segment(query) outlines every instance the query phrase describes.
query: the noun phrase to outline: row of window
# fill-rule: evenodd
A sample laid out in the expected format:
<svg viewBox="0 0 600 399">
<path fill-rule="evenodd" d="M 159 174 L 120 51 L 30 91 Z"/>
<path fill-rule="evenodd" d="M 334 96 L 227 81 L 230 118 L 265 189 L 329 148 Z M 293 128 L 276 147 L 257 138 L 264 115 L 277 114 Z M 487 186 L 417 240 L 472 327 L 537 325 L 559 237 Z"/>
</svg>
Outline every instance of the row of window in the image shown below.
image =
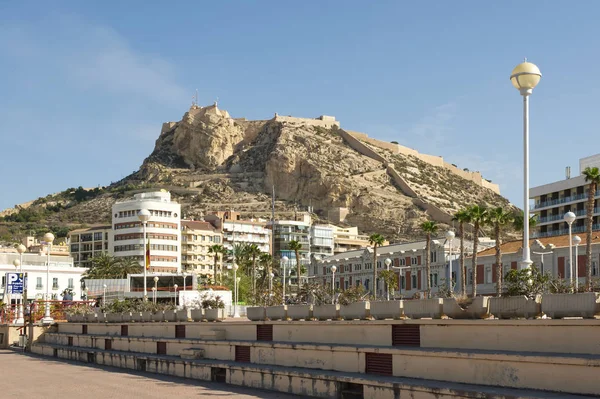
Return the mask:
<svg viewBox="0 0 600 399">
<path fill-rule="evenodd" d="M 178 214 L 170 211 L 156 210 L 149 210 L 151 216 L 160 217 L 178 217 Z M 137 210 L 133 210 L 121 211 L 115 214 L 115 218 L 134 217 L 138 215 L 140 211 L 139 209 Z"/>
<path fill-rule="evenodd" d="M 200 235 L 183 235 L 182 237 L 182 241 L 196 241 L 209 242 L 220 243 L 221 241 L 221 237 L 216 235 L 214 236 L 206 235 L 208 236 Z"/>
<path fill-rule="evenodd" d="M 115 246 L 114 249 L 115 252 L 134 251 L 143 250 L 144 246 L 141 244 L 130 244 L 128 245 L 123 245 Z M 178 251 L 178 246 L 174 245 L 154 244 L 150 244 L 150 250 L 170 251 L 174 252 Z"/>
<path fill-rule="evenodd" d="M 153 239 L 172 240 L 177 241 L 178 237 L 177 235 L 166 234 L 152 233 L 147 233 L 147 239 Z M 115 235 L 114 239 L 115 241 L 135 239 L 143 239 L 143 233 L 132 233 L 126 234 Z"/>
<path fill-rule="evenodd" d="M 150 222 L 148 222 L 146 227 L 153 228 L 174 229 L 178 228 L 177 224 L 173 223 Z M 119 223 L 114 225 L 114 230 L 133 228 L 137 228 L 141 227 L 141 222 L 132 222 L 128 223 Z"/>
<path fill-rule="evenodd" d="M 44 288 L 43 283 L 43 277 L 36 277 L 36 289 L 42 289 Z M 54 290 L 58 290 L 59 288 L 58 278 L 52 278 L 52 289 Z M 70 289 L 74 289 L 74 278 L 69 278 L 68 280 L 68 284 L 67 288 Z M 4 288 L 6 284 L 6 276 L 2 276 L 1 283 L 1 287 Z"/>
</svg>

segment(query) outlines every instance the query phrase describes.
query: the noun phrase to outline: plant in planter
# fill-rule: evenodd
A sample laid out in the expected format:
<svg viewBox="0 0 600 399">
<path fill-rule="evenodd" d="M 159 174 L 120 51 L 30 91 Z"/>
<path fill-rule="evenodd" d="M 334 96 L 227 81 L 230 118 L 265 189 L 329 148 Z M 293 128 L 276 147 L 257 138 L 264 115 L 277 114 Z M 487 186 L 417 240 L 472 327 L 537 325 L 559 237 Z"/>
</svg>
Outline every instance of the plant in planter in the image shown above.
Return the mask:
<svg viewBox="0 0 600 399">
<path fill-rule="evenodd" d="M 89 314 L 94 314 L 94 309 L 87 304 L 77 304 L 70 306 L 66 307 L 64 311 L 67 317 L 67 321 L 84 321 L 84 318 Z"/>
<path fill-rule="evenodd" d="M 539 295 L 550 292 L 552 285 L 552 278 L 549 273 L 543 274 L 533 265 L 531 267 L 520 270 L 513 269 L 506 273 L 505 280 L 507 287 L 507 294 L 510 296 L 525 296 L 530 299 L 532 299 Z"/>
<path fill-rule="evenodd" d="M 220 320 L 225 318 L 225 305 L 223 301 L 219 295 L 213 297 L 205 294 L 201 299 L 201 305 L 204 310 L 204 319 L 208 321 L 215 321 Z"/>
</svg>

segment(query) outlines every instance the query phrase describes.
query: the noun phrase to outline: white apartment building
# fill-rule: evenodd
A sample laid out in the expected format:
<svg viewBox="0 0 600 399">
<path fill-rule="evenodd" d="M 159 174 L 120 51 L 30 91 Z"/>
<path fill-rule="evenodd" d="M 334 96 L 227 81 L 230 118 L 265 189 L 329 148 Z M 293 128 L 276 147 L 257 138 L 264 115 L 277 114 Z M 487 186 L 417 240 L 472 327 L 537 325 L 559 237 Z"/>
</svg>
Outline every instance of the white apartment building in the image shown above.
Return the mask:
<svg viewBox="0 0 600 399">
<path fill-rule="evenodd" d="M 309 250 L 312 257 L 319 259 L 331 256 L 334 254 L 334 228 L 330 225 L 315 225 L 313 224 L 310 229 L 310 245 Z"/>
<path fill-rule="evenodd" d="M 223 246 L 228 250 L 232 250 L 234 245 L 245 244 L 249 245 L 256 244 L 262 252 L 271 253 L 271 230 L 267 228 L 267 222 L 262 220 L 242 220 L 239 212 L 230 211 L 224 212 L 215 212 L 214 214 L 204 216 L 204 220 L 211 223 L 218 229 L 222 230 L 223 236 Z"/>
<path fill-rule="evenodd" d="M 214 275 L 214 255 L 208 251 L 212 245 L 222 245 L 223 241 L 221 232 L 209 222 L 203 221 L 181 220 L 182 238 L 182 267 L 185 272 L 194 272 L 200 275 Z M 222 256 L 218 255 L 217 268 L 222 267 Z"/>
<path fill-rule="evenodd" d="M 81 300 L 81 279 L 83 274 L 87 269 L 80 267 L 73 267 L 73 258 L 66 256 L 62 256 L 50 255 L 49 282 L 49 291 L 52 299 L 63 299 L 60 295 L 65 289 L 72 289 L 74 293 L 73 300 Z M 47 256 L 36 253 L 24 253 L 22 256 L 22 271 L 27 274 L 27 295 L 29 300 L 38 299 L 43 299 L 46 292 L 46 264 Z M 20 271 L 13 266 L 14 259 L 19 259 L 19 255 L 16 251 L 0 253 L 0 272 L 1 278 L 0 293 L 5 301 L 4 295 L 6 284 L 6 273 L 12 273 Z"/>
<path fill-rule="evenodd" d="M 147 239 L 146 243 L 150 243 L 150 273 L 171 272 L 181 272 L 181 232 L 180 223 L 181 207 L 178 203 L 171 201 L 171 194 L 163 190 L 159 192 L 150 192 L 137 194 L 131 199 L 115 203 L 112 208 L 112 216 L 113 238 L 109 253 L 116 257 L 133 257 L 139 260 L 142 265 L 144 261 L 144 247 L 143 228 L 138 216 L 141 209 L 147 209 L 151 215 L 147 225 Z"/>
<path fill-rule="evenodd" d="M 370 245 L 368 235 L 359 234 L 358 227 L 341 227 L 333 225 L 329 225 L 333 228 L 334 246 L 334 253 L 336 254 L 352 250 L 364 248 Z M 384 241 L 384 245 L 388 245 L 389 241 Z"/>
<path fill-rule="evenodd" d="M 75 267 L 83 267 L 87 268 L 91 267 L 91 262 L 92 258 L 102 253 L 108 253 L 111 245 L 113 236 L 111 226 L 102 225 L 87 228 L 74 230 L 68 233 L 67 240 L 70 255 L 73 259 Z"/>
<path fill-rule="evenodd" d="M 425 248 L 426 242 L 424 241 L 386 245 L 377 248 L 377 271 L 386 270 L 385 261 L 388 257 L 391 261 L 390 269 L 396 272 L 400 288 L 393 294 L 409 297 L 425 290 L 426 267 L 425 262 Z M 314 263 L 314 273 L 312 277 L 326 285 L 331 285 L 333 276 L 331 267 L 336 265 L 335 282 L 335 288 L 345 290 L 352 286 L 362 285 L 370 292 L 373 288 L 373 247 L 369 247 L 361 249 L 343 252 Z M 447 278 L 450 258 L 450 243 L 443 238 L 431 240 L 431 278 L 432 293 L 435 293 Z M 460 240 L 457 238 L 452 241 L 452 272 L 453 280 L 456 285 L 455 290 L 459 290 L 462 284 L 458 261 Z M 376 288 L 378 296 L 384 295 L 385 291 L 384 282 L 378 279 Z M 495 242 L 486 238 L 480 244 L 481 249 L 493 246 Z M 465 241 L 465 252 L 472 253 L 472 241 Z"/>
<path fill-rule="evenodd" d="M 542 238 L 568 234 L 568 226 L 564 219 L 564 214 L 570 211 L 576 214 L 576 219 L 572 226 L 573 234 L 585 232 L 586 205 L 589 185 L 585 181 L 585 177 L 581 174 L 586 167 L 600 167 L 600 154 L 579 159 L 579 176 L 570 177 L 570 170 L 568 166 L 565 180 L 530 188 L 530 198 L 535 201 L 530 210 L 537 215 L 538 222 L 532 232 L 532 238 Z M 600 230 L 600 224 L 599 220 L 600 210 L 598 203 L 600 196 L 600 189 L 595 194 L 593 229 Z"/>
</svg>

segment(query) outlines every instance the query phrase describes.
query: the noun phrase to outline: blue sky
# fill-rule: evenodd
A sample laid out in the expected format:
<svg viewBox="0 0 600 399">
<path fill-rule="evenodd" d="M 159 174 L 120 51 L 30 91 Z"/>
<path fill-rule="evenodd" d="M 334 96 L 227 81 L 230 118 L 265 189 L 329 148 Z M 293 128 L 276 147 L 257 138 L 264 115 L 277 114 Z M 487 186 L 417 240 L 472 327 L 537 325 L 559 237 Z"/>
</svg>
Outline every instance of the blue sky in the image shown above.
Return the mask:
<svg viewBox="0 0 600 399">
<path fill-rule="evenodd" d="M 600 152 L 598 142 L 600 78 L 595 72 L 600 65 L 598 15 L 600 3 L 595 1 L 562 2 L 548 1 L 536 5 L 515 1 L 493 2 L 308 1 L 294 2 L 273 1 L 185 2 L 109 1 L 97 2 L 66 1 L 42 2 L 0 2 L 0 137 L 2 145 L 0 209 L 71 187 L 106 185 L 136 170 L 153 147 L 163 121 L 180 120 L 197 88 L 201 105 L 215 100 L 234 117 L 269 118 L 275 112 L 305 117 L 334 114 L 347 129 L 362 131 L 376 138 L 401 143 L 425 153 L 439 155 L 461 167 L 481 171 L 485 177 L 499 183 L 503 194 L 522 207 L 522 101 L 508 80 L 511 71 L 525 56 L 540 67 L 543 77 L 531 100 L 531 184 L 538 185 L 561 179 L 568 164 L 576 175 L 579 158 Z"/>
</svg>

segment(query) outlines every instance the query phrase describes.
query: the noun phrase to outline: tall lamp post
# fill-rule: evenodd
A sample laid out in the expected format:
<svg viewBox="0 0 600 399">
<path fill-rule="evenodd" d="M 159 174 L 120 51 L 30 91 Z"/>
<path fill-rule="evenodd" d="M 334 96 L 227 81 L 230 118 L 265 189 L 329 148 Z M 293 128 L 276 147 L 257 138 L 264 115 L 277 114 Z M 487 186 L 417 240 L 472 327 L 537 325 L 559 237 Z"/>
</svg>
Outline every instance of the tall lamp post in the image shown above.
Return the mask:
<svg viewBox="0 0 600 399">
<path fill-rule="evenodd" d="M 105 283 L 103 286 L 103 304 L 102 302 L 103 307 L 106 307 L 106 294 L 107 286 Z"/>
<path fill-rule="evenodd" d="M 186 290 L 186 286 L 187 274 L 185 271 L 183 274 L 182 272 L 183 280 L 183 289 L 184 293 Z"/>
<path fill-rule="evenodd" d="M 50 256 L 52 244 L 54 240 L 54 235 L 49 232 L 44 235 L 44 240 L 47 244 L 46 281 L 46 294 L 45 315 L 41 322 L 44 324 L 50 324 L 54 321 L 50 314 L 50 302 L 49 279 L 49 274 Z"/>
<path fill-rule="evenodd" d="M 146 234 L 147 235 L 146 231 L 147 223 L 151 216 L 150 212 L 146 209 L 141 209 L 138 214 L 138 218 L 141 222 L 143 226 L 143 255 L 144 263 L 143 261 L 144 279 L 144 288 L 143 301 L 148 301 L 147 286 L 147 266 L 149 263 L 149 259 L 146 259 L 147 253 L 147 243 L 146 238 L 147 240 Z"/>
<path fill-rule="evenodd" d="M 26 288 L 25 283 L 25 278 L 23 274 L 23 254 L 26 250 L 26 248 L 23 244 L 19 244 L 16 249 L 19 254 L 19 273 L 23 275 L 23 293 L 21 294 L 21 298 L 19 302 L 17 319 L 15 324 L 23 324 L 24 322 L 23 310 L 25 295 Z"/>
<path fill-rule="evenodd" d="M 238 301 L 238 284 L 239 282 L 237 276 L 237 271 L 239 267 L 237 264 L 233 264 L 234 276 L 234 312 L 233 317 L 235 318 L 239 318 L 240 316 L 238 312 L 238 305 L 237 307 Z"/>
<path fill-rule="evenodd" d="M 514 87 L 518 89 L 523 97 L 523 142 L 524 146 L 523 150 L 524 158 L 524 209 L 523 258 L 521 262 L 521 269 L 527 269 L 532 263 L 530 256 L 529 239 L 529 97 L 541 78 L 541 73 L 538 67 L 531 63 L 525 61 L 514 68 L 511 74 L 510 79 Z"/>
<path fill-rule="evenodd" d="M 448 274 L 448 278 L 447 280 L 448 284 L 448 288 L 451 294 L 454 292 L 453 282 L 452 277 L 452 249 L 453 239 L 455 238 L 455 234 L 453 231 L 449 230 L 445 233 L 445 237 L 449 244 L 449 253 Z"/>
<path fill-rule="evenodd" d="M 158 276 L 156 276 L 153 278 L 154 284 L 153 290 L 154 292 L 154 302 L 156 305 L 157 299 L 157 293 L 158 289 L 157 285 L 159 280 Z M 146 291 L 146 288 L 144 283 L 144 291 Z"/>
<path fill-rule="evenodd" d="M 564 216 L 564 221 L 568 224 L 569 238 L 569 263 L 570 283 L 572 288 L 574 283 L 573 278 L 573 257 L 572 246 L 573 242 L 572 235 L 572 223 L 576 220 L 576 215 L 572 212 L 568 211 Z"/>
<path fill-rule="evenodd" d="M 236 308 L 234 314 L 234 318 L 239 318 L 240 316 L 238 312 L 237 303 L 239 292 L 239 286 L 241 279 L 241 277 L 236 277 L 235 281 L 236 281 L 237 286 L 236 287 L 236 294 L 235 292 L 236 300 Z"/>
<path fill-rule="evenodd" d="M 174 305 L 177 306 L 177 295 L 178 285 L 176 284 L 174 284 L 174 290 L 175 294 L 174 299 Z"/>
<path fill-rule="evenodd" d="M 334 303 L 335 293 L 335 273 L 337 270 L 337 268 L 334 264 L 330 269 L 332 272 L 332 304 Z"/>
<path fill-rule="evenodd" d="M 384 262 L 384 264 L 386 265 L 386 269 L 389 273 L 390 269 L 390 266 L 392 262 L 393 261 L 389 258 L 386 258 Z M 386 293 L 387 299 L 389 302 L 389 284 L 386 284 Z"/>
<path fill-rule="evenodd" d="M 274 274 L 275 273 L 271 273 L 273 272 L 269 273 L 269 298 L 271 298 L 272 294 L 272 285 Z"/>
<path fill-rule="evenodd" d="M 283 305 L 285 305 L 285 295 L 286 275 L 286 266 L 288 261 L 288 257 L 287 256 L 283 256 L 281 259 L 281 260 L 283 264 L 283 280 L 282 291 L 283 301 Z"/>
<path fill-rule="evenodd" d="M 581 243 L 582 239 L 577 235 L 573 237 L 573 244 L 575 244 L 575 270 L 574 274 L 575 288 L 575 292 L 578 292 L 578 245 Z"/>
<path fill-rule="evenodd" d="M 156 287 L 152 287 L 153 299 L 153 303 L 156 304 Z"/>
</svg>

